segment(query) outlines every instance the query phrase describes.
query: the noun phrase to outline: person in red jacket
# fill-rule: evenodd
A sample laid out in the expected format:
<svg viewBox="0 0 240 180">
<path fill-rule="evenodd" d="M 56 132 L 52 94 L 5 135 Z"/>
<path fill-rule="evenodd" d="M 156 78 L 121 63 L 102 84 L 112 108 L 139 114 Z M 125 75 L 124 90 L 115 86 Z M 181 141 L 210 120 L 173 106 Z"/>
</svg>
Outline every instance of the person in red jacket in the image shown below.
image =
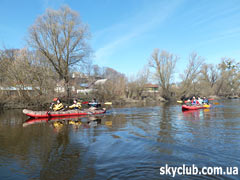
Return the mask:
<svg viewBox="0 0 240 180">
<path fill-rule="evenodd" d="M 197 101 L 194 95 L 191 102 L 192 105 L 200 105 L 200 102 L 199 104 L 198 99 Z"/>
</svg>

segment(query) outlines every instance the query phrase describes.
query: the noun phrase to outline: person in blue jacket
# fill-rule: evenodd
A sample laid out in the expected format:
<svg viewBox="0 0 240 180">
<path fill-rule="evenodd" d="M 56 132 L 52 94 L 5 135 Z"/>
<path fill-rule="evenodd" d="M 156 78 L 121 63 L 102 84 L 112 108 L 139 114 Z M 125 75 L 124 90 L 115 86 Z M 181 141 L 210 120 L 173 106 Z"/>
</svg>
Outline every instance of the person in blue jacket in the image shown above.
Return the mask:
<svg viewBox="0 0 240 180">
<path fill-rule="evenodd" d="M 101 104 L 99 103 L 98 102 L 94 97 L 91 102 L 87 105 L 91 106 L 89 107 L 93 109 L 95 108 L 96 109 L 101 107 Z"/>
<path fill-rule="evenodd" d="M 209 102 L 207 98 L 205 96 L 203 99 L 203 104 L 209 104 Z"/>
</svg>

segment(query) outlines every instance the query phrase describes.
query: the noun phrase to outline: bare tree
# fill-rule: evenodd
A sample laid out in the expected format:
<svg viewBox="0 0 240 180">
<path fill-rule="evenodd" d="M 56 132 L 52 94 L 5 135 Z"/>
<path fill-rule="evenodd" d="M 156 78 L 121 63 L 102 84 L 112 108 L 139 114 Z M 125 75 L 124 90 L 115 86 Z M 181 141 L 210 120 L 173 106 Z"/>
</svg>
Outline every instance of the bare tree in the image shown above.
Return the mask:
<svg viewBox="0 0 240 180">
<path fill-rule="evenodd" d="M 20 49 L 22 50 L 14 50 L 8 51 L 10 50 L 5 51 L 5 55 L 4 60 L 2 64 L 3 69 L 4 67 L 5 75 L 5 80 L 4 82 L 6 87 L 16 87 L 16 91 L 18 92 L 19 96 L 21 96 L 24 98 L 29 98 L 28 94 L 22 93 L 25 91 L 23 91 L 29 83 L 28 78 L 29 73 L 26 73 L 26 69 L 29 69 L 30 65 L 27 58 L 27 51 L 24 49 Z M 10 56 L 9 57 L 9 52 L 11 52 Z"/>
<path fill-rule="evenodd" d="M 160 54 L 159 49 L 155 49 L 153 53 L 149 62 L 150 67 L 154 70 L 154 77 L 158 82 L 158 83 L 162 89 L 162 96 L 167 99 L 169 99 L 171 95 L 171 82 L 175 67 L 178 57 L 166 51 L 161 51 L 161 53 Z"/>
<path fill-rule="evenodd" d="M 149 68 L 148 66 L 144 66 L 144 68 L 138 72 L 139 73 L 135 76 L 137 77 L 133 76 L 132 76 L 128 78 L 128 81 L 126 85 L 125 94 L 127 98 L 142 99 L 143 94 L 145 89 L 145 85 L 148 83 L 149 79 Z"/>
<path fill-rule="evenodd" d="M 94 95 L 98 97 L 100 100 L 104 101 L 108 100 L 113 100 L 123 98 L 125 92 L 126 80 L 125 75 L 122 74 L 111 68 L 101 68 L 99 69 L 98 69 L 100 74 L 98 75 L 102 75 L 103 78 L 107 79 L 107 81 L 105 83 L 97 85 L 97 90 Z M 100 72 L 101 71 L 103 72 Z"/>
<path fill-rule="evenodd" d="M 80 63 L 82 63 L 86 60 L 90 53 L 90 49 L 86 41 L 89 37 L 89 33 L 88 26 L 81 21 L 78 13 L 72 10 L 67 6 L 63 6 L 58 10 L 47 9 L 45 13 L 42 16 L 38 17 L 34 25 L 30 27 L 29 31 L 28 44 L 34 49 L 39 51 L 45 56 L 49 63 L 59 75 L 59 79 L 65 81 L 66 88 L 68 93 L 68 97 L 70 96 L 69 85 L 69 74 L 70 68 Z"/>
<path fill-rule="evenodd" d="M 11 95 L 10 91 L 14 88 L 17 93 L 9 97 L 13 100 L 20 100 L 23 102 L 30 103 L 32 99 L 35 103 L 39 102 L 40 103 L 44 103 L 51 95 L 54 88 L 55 81 L 54 80 L 54 75 L 56 74 L 47 64 L 45 59 L 36 52 L 31 52 L 26 49 L 22 49 L 18 50 L 11 51 L 10 57 L 9 55 L 10 49 L 3 52 L 0 57 L 0 63 L 2 71 L 0 76 L 5 77 L 1 81 L 1 85 L 6 90 L 4 91 Z"/>
<path fill-rule="evenodd" d="M 234 59 L 228 58 L 222 58 L 222 61 L 218 66 L 220 73 L 219 71 L 219 76 L 220 76 L 216 84 L 215 93 L 217 95 L 223 95 L 225 96 L 234 95 L 238 93 L 239 93 L 239 87 L 240 83 L 239 82 L 240 72 L 240 68 L 239 63 L 236 63 Z"/>
<path fill-rule="evenodd" d="M 215 68 L 214 70 L 214 66 L 211 64 L 203 64 L 201 70 L 201 80 L 205 81 L 210 87 L 214 87 L 212 86 L 216 83 L 217 77 L 217 72 Z"/>
<path fill-rule="evenodd" d="M 143 69 L 138 72 L 136 82 L 136 89 L 137 97 L 142 98 L 143 93 L 145 89 L 145 87 L 149 80 L 149 67 L 147 66 L 146 65 Z"/>
<path fill-rule="evenodd" d="M 180 90 L 178 96 L 180 97 L 184 95 L 189 95 L 189 93 L 196 93 L 195 90 L 196 90 L 195 87 L 197 78 L 201 70 L 202 69 L 200 69 L 204 62 L 204 59 L 201 57 L 196 54 L 198 53 L 192 52 L 189 57 L 189 61 L 188 65 L 183 74 L 180 74 L 180 76 L 182 80 L 180 87 Z"/>
<path fill-rule="evenodd" d="M 217 66 L 212 64 L 204 64 L 201 66 L 201 70 L 198 79 L 199 83 L 199 87 L 197 88 L 201 89 L 201 94 L 206 96 L 215 94 L 214 93 L 214 89 L 216 85 L 217 81 L 219 77 Z"/>
</svg>

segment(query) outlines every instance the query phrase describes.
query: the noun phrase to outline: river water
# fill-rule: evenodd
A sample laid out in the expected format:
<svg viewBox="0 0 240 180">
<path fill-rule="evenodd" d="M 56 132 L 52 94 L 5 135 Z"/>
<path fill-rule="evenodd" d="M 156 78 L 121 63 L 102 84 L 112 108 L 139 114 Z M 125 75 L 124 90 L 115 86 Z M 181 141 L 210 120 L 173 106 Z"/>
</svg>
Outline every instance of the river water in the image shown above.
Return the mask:
<svg viewBox="0 0 240 180">
<path fill-rule="evenodd" d="M 16 179 L 20 180 L 25 179 L 137 179 L 173 179 L 171 175 L 164 175 L 160 174 L 160 168 L 171 167 L 191 167 L 194 165 L 201 170 L 205 167 L 222 167 L 224 171 L 228 167 L 240 168 L 240 100 L 220 101 L 218 105 L 214 105 L 212 109 L 182 112 L 181 105 L 175 104 L 166 104 L 150 106 L 120 107 L 109 107 L 107 114 L 96 116 L 88 116 L 69 119 L 50 119 L 30 120 L 19 110 L 11 110 L 0 112 L 0 179 Z M 234 175 L 185 175 L 176 175 L 174 179 L 240 179 L 240 175 L 236 175 L 236 170 Z"/>
</svg>

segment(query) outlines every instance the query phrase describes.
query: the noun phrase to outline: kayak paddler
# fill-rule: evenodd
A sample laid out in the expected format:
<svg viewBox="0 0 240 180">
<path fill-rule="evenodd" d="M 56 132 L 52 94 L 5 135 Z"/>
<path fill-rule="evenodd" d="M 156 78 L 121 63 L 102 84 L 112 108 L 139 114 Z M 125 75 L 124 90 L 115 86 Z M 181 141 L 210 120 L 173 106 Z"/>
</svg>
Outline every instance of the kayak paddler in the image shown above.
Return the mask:
<svg viewBox="0 0 240 180">
<path fill-rule="evenodd" d="M 101 107 L 101 103 L 100 105 L 97 100 L 95 99 L 97 98 L 93 98 L 91 102 L 87 104 L 91 107 L 88 109 L 94 110 L 100 107 Z"/>
<path fill-rule="evenodd" d="M 191 102 L 192 105 L 200 105 L 198 101 L 198 99 L 197 101 L 194 95 Z"/>
<path fill-rule="evenodd" d="M 55 111 L 59 111 L 63 109 L 64 107 L 60 100 L 61 99 L 55 98 L 53 100 L 54 102 L 51 104 L 50 109 L 53 109 Z M 55 105 L 54 101 L 55 102 L 57 103 Z"/>
<path fill-rule="evenodd" d="M 71 106 L 68 107 L 71 109 L 81 109 L 81 102 L 80 102 L 75 99 L 74 98 L 73 103 Z"/>
<path fill-rule="evenodd" d="M 203 104 L 209 104 L 209 102 L 207 98 L 205 96 L 203 99 Z"/>
</svg>

